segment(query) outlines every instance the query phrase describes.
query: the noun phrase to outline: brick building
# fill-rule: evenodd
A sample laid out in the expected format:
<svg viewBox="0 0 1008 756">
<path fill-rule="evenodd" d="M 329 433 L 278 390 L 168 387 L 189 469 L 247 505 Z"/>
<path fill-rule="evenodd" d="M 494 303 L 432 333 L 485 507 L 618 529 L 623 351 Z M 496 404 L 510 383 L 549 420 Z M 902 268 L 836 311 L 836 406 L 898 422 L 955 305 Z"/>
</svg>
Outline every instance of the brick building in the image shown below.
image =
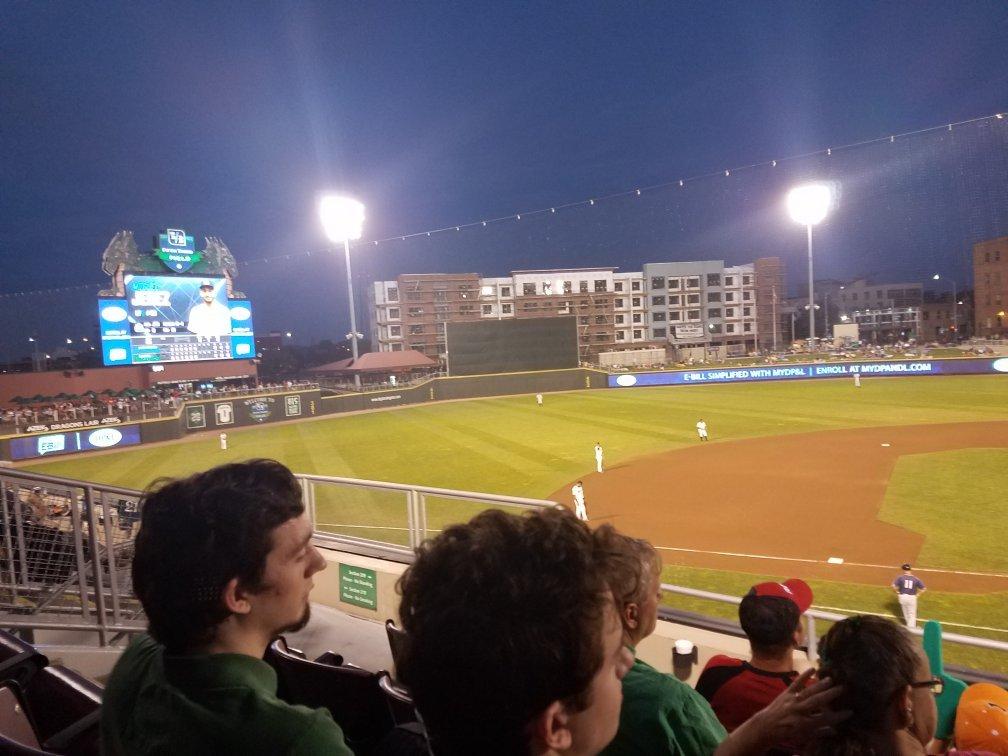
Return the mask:
<svg viewBox="0 0 1008 756">
<path fill-rule="evenodd" d="M 988 337 L 996 335 L 1003 336 L 1008 330 L 1008 236 L 976 243 L 973 248 L 974 306 L 975 335 Z"/>
</svg>

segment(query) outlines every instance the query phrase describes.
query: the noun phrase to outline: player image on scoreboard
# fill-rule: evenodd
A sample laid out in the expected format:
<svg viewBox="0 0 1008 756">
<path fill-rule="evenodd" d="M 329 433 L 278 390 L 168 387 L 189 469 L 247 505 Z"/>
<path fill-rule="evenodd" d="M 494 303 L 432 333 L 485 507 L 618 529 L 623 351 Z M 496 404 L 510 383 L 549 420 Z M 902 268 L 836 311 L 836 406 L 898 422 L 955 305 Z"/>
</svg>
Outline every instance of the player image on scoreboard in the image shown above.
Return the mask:
<svg viewBox="0 0 1008 756">
<path fill-rule="evenodd" d="M 201 339 L 218 339 L 223 336 L 230 335 L 232 327 L 230 309 L 217 300 L 217 290 L 213 281 L 205 279 L 200 282 L 199 290 L 200 300 L 191 307 L 188 314 L 187 329 Z"/>
</svg>

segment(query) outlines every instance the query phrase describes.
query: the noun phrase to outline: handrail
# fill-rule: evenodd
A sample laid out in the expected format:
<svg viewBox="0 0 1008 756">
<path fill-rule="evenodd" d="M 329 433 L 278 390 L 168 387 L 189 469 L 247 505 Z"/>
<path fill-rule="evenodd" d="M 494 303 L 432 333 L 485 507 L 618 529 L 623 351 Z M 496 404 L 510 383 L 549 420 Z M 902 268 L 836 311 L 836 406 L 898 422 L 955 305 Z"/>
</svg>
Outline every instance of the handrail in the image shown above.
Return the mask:
<svg viewBox="0 0 1008 756">
<path fill-rule="evenodd" d="M 817 637 L 815 633 L 815 619 L 837 622 L 847 619 L 850 615 L 811 608 L 804 613 L 812 620 L 808 624 L 808 630 L 809 656 L 812 661 L 816 660 Z M 741 603 L 740 597 L 723 594 L 664 583 L 661 583 L 661 589 L 671 593 L 737 605 Z M 1008 652 L 1008 642 L 942 631 L 942 640 L 970 646 Z M 919 628 L 906 628 L 914 635 L 923 636 L 923 630 Z"/>
</svg>

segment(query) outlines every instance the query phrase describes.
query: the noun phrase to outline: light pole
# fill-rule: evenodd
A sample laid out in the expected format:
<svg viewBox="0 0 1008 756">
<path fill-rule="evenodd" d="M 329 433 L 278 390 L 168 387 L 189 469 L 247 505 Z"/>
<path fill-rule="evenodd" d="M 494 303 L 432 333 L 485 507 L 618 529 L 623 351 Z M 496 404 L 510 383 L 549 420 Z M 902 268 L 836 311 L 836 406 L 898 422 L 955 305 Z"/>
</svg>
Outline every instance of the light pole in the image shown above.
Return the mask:
<svg viewBox="0 0 1008 756">
<path fill-rule="evenodd" d="M 957 285 L 954 280 L 948 279 L 951 281 L 953 289 L 953 330 L 954 334 L 953 341 L 958 342 L 958 308 Z M 933 275 L 933 280 L 939 281 L 941 276 L 937 273 Z"/>
<path fill-rule="evenodd" d="M 787 195 L 787 209 L 793 221 L 806 226 L 807 234 L 808 268 L 808 281 L 810 312 L 810 352 L 815 350 L 815 335 L 814 310 L 811 306 L 814 302 L 813 267 L 812 227 L 825 219 L 832 202 L 833 193 L 829 185 L 821 183 L 812 183 L 793 188 Z"/>
<path fill-rule="evenodd" d="M 349 241 L 359 239 L 361 235 L 365 209 L 363 204 L 351 198 L 330 195 L 322 198 L 319 204 L 320 219 L 327 236 L 332 243 L 342 242 L 344 246 L 351 328 L 352 353 L 354 362 L 358 360 L 358 338 L 353 291 Z M 355 386 L 359 391 L 361 384 L 359 372 L 354 372 Z"/>
</svg>

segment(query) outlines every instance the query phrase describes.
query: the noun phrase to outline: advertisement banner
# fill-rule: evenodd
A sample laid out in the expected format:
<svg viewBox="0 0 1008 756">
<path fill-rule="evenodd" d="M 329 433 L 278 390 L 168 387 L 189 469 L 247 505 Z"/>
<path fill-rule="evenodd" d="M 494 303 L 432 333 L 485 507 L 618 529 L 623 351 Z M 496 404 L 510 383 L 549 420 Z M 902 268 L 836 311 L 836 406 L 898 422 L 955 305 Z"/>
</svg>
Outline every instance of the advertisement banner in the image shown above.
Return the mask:
<svg viewBox="0 0 1008 756">
<path fill-rule="evenodd" d="M 701 325 L 678 325 L 673 328 L 675 338 L 679 340 L 700 340 L 704 338 L 703 329 Z"/>
<path fill-rule="evenodd" d="M 48 424 L 36 424 L 30 425 L 25 428 L 25 433 L 33 433 L 51 431 L 59 431 L 74 430 L 88 428 L 93 428 L 108 425 L 114 425 L 122 423 L 122 419 L 116 416 L 107 416 L 101 418 L 74 420 L 70 420 Z"/>
<path fill-rule="evenodd" d="M 785 364 L 759 366 L 619 374 L 608 376 L 608 387 L 658 386 L 715 383 L 749 382 L 848 377 L 858 374 L 864 378 L 873 377 L 914 376 L 927 375 L 1008 374 L 1008 358 L 992 359 L 968 359 L 877 361 L 870 362 Z"/>
<path fill-rule="evenodd" d="M 127 446 L 140 444 L 139 426 L 135 425 L 107 426 L 94 429 L 10 439 L 10 451 L 11 459 L 18 460 Z"/>
</svg>

